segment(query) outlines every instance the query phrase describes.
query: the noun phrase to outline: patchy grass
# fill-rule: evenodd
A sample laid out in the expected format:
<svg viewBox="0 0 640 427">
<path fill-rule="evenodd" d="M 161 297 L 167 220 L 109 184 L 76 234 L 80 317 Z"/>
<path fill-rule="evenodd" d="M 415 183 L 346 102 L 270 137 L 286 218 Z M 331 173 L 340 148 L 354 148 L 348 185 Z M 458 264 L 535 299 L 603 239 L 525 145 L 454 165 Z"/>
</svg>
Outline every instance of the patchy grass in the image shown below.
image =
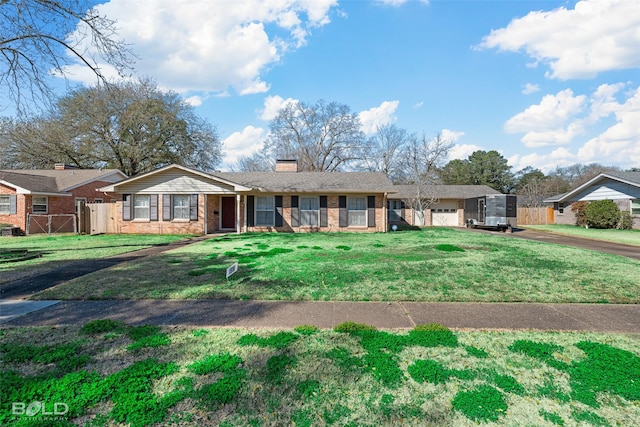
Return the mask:
<svg viewBox="0 0 640 427">
<path fill-rule="evenodd" d="M 419 231 L 388 233 L 342 233 L 282 234 L 270 233 L 235 235 L 214 238 L 132 263 L 124 264 L 79 278 L 38 294 L 39 299 L 217 299 L 371 301 L 582 302 L 640 303 L 640 261 L 613 255 L 539 242 L 515 239 L 497 234 L 471 233 L 447 228 L 429 228 Z M 239 265 L 238 272 L 226 280 L 226 269 L 236 261 Z"/>
<path fill-rule="evenodd" d="M 67 266 L 76 261 L 101 258 L 120 254 L 146 248 L 157 245 L 163 245 L 187 237 L 183 235 L 93 235 L 60 234 L 58 235 L 34 235 L 16 238 L 4 238 L 0 240 L 3 253 L 27 251 L 41 256 L 22 261 L 6 263 L 0 263 L 0 283 L 4 283 L 35 275 L 44 273 Z"/>
<path fill-rule="evenodd" d="M 593 228 L 585 229 L 587 228 L 570 225 L 558 225 L 528 225 L 523 228 L 560 234 L 590 239 L 609 241 L 617 243 L 640 246 L 640 230 L 597 229 Z"/>
<path fill-rule="evenodd" d="M 100 321 L 85 326 L 14 328 L 0 328 L 0 379 L 3 389 L 0 417 L 1 425 L 32 425 L 34 420 L 27 415 L 12 415 L 11 402 L 42 402 L 48 410 L 54 401 L 68 404 L 69 411 L 60 422 L 81 425 L 218 425 L 225 426 L 308 425 L 372 426 L 385 425 L 501 425 L 634 425 L 640 417 L 640 339 L 639 335 L 576 333 L 453 331 L 432 325 L 407 331 L 377 330 L 364 324 L 346 323 L 333 330 L 319 330 L 308 325 L 292 330 L 133 327 L 116 322 Z M 132 352 L 128 349 L 135 339 L 165 334 L 169 342 L 161 348 L 145 347 Z M 80 360 L 71 366 L 62 362 L 70 355 Z"/>
</svg>

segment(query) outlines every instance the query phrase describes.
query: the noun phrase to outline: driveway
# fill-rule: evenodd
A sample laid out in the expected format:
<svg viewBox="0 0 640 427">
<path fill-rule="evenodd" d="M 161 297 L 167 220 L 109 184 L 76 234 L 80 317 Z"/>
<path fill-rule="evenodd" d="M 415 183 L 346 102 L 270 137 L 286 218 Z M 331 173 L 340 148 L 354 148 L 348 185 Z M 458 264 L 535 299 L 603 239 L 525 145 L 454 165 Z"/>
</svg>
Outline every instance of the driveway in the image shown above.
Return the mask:
<svg viewBox="0 0 640 427">
<path fill-rule="evenodd" d="M 534 230 L 515 228 L 512 233 L 499 233 L 495 231 L 476 229 L 464 229 L 468 231 L 493 234 L 497 234 L 509 237 L 525 239 L 576 247 L 606 253 L 618 255 L 638 260 L 640 260 L 640 246 L 635 246 L 605 241 L 581 238 Z"/>
</svg>

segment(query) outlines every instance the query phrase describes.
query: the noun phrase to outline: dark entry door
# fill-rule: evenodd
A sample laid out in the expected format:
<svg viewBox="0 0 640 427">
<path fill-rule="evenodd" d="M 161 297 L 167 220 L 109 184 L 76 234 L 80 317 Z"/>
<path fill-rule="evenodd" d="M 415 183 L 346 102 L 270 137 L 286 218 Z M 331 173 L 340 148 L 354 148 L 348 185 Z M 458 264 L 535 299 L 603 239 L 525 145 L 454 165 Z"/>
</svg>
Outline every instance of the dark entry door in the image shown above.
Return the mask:
<svg viewBox="0 0 640 427">
<path fill-rule="evenodd" d="M 221 208 L 221 228 L 226 229 L 234 229 L 236 225 L 235 222 L 235 197 L 222 197 Z"/>
</svg>

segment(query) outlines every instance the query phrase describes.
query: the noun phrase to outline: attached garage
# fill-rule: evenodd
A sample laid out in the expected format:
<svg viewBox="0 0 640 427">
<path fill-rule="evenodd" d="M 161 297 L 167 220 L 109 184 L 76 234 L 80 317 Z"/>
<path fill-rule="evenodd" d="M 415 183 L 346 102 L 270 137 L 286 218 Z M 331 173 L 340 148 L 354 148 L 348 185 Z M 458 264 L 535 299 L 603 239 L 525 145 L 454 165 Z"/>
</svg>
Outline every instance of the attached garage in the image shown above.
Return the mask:
<svg viewBox="0 0 640 427">
<path fill-rule="evenodd" d="M 452 226 L 454 227 L 459 225 L 458 220 L 458 211 L 457 207 L 458 203 L 454 200 L 450 200 L 448 201 L 442 201 L 436 205 L 432 206 L 431 211 L 432 218 L 431 219 L 431 224 L 434 226 Z"/>
</svg>

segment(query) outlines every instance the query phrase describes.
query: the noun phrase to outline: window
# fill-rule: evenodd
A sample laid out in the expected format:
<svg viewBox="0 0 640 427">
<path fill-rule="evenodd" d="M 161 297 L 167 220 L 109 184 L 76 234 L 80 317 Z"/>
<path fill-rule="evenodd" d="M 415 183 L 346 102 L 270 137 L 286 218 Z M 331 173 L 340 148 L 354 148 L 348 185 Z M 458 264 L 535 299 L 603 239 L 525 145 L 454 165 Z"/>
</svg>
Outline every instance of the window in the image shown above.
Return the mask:
<svg viewBox="0 0 640 427">
<path fill-rule="evenodd" d="M 134 195 L 134 212 L 133 219 L 150 219 L 150 195 Z"/>
<path fill-rule="evenodd" d="M 96 203 L 102 203 L 104 202 L 103 198 L 94 198 L 93 202 Z"/>
<path fill-rule="evenodd" d="M 48 200 L 47 196 L 33 196 L 32 201 L 32 212 L 36 214 L 46 214 L 48 211 Z"/>
<path fill-rule="evenodd" d="M 557 202 L 555 203 L 554 204 L 554 209 L 558 211 L 558 214 L 563 214 L 564 210 L 564 203 L 562 202 Z"/>
<path fill-rule="evenodd" d="M 75 200 L 74 206 L 74 210 L 75 214 L 78 214 L 78 202 L 84 201 L 86 204 L 87 200 L 87 199 L 83 197 L 76 197 Z"/>
<path fill-rule="evenodd" d="M 189 195 L 171 195 L 172 205 L 173 219 L 180 219 L 189 220 L 190 216 L 190 199 Z"/>
<path fill-rule="evenodd" d="M 274 218 L 275 204 L 274 197 L 270 196 L 261 196 L 256 197 L 255 218 L 255 226 L 274 226 Z"/>
<path fill-rule="evenodd" d="M 631 200 L 631 215 L 634 216 L 640 216 L 640 199 L 635 199 Z"/>
<path fill-rule="evenodd" d="M 320 213 L 319 208 L 319 198 L 315 197 L 301 197 L 299 202 L 300 214 L 300 226 L 308 226 L 319 227 L 319 217 Z"/>
<path fill-rule="evenodd" d="M 389 200 L 389 221 L 398 222 L 398 221 L 402 221 L 402 213 L 403 205 L 404 203 L 400 200 Z"/>
<path fill-rule="evenodd" d="M 10 196 L 8 195 L 0 195 L 0 214 L 8 214 L 11 212 L 10 205 Z"/>
<path fill-rule="evenodd" d="M 366 227 L 367 223 L 367 199 L 364 197 L 349 197 L 347 205 L 348 213 L 348 226 L 362 226 Z"/>
</svg>

